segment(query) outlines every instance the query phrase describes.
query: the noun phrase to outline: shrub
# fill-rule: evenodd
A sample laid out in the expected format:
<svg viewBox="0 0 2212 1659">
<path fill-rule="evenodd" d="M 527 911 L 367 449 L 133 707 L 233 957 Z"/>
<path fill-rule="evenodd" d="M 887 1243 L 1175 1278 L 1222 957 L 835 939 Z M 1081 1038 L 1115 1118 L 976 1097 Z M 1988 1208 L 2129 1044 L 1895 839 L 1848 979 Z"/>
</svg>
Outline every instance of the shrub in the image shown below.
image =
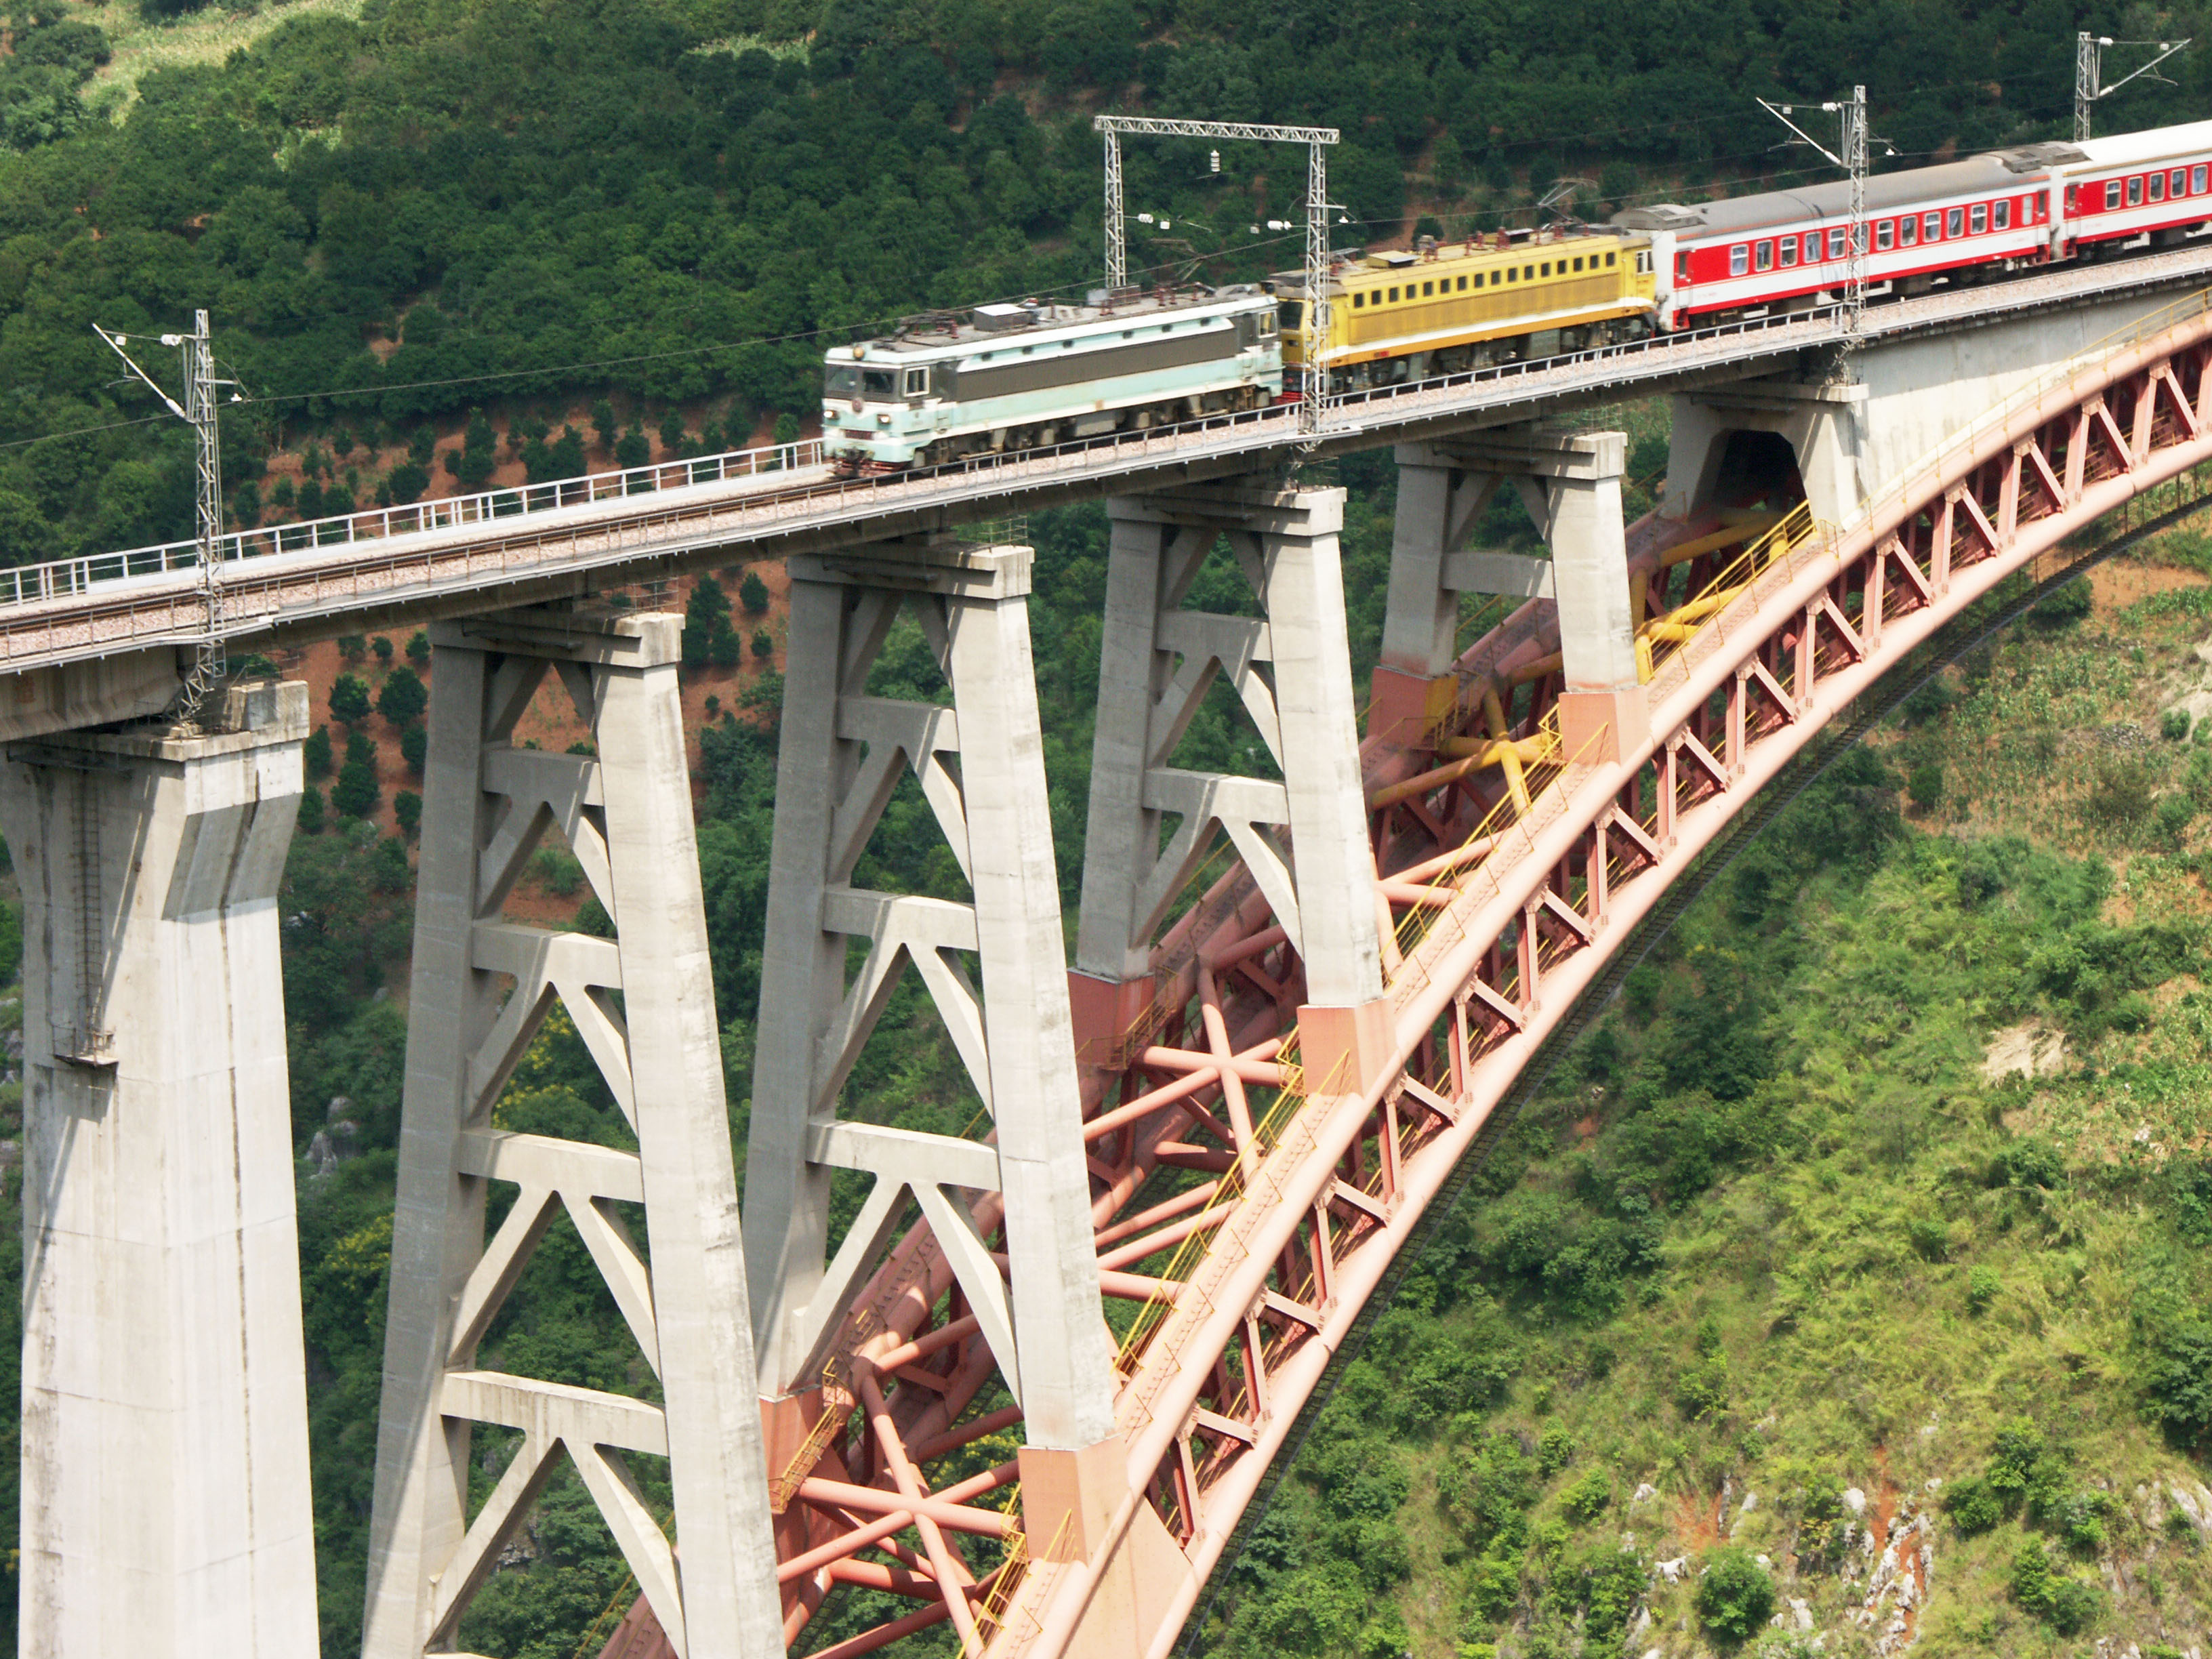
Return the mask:
<svg viewBox="0 0 2212 1659">
<path fill-rule="evenodd" d="M 740 579 L 738 585 L 739 601 L 745 613 L 755 616 L 764 614 L 769 610 L 770 596 L 765 584 L 757 572 L 748 568 Z"/>
<path fill-rule="evenodd" d="M 392 641 L 387 636 L 380 635 L 373 638 L 370 643 L 372 651 L 380 664 L 388 666 L 394 659 L 395 649 Z"/>
<path fill-rule="evenodd" d="M 403 834 L 410 838 L 416 835 L 419 827 L 422 798 L 416 792 L 403 790 L 396 793 L 393 803 L 395 819 Z"/>
<path fill-rule="evenodd" d="M 349 662 L 358 662 L 367 654 L 368 642 L 366 637 L 359 635 L 339 635 L 336 642 L 343 658 Z"/>
<path fill-rule="evenodd" d="M 1939 1217 L 1918 1216 L 1908 1222 L 1908 1237 L 1914 1251 L 1923 1260 L 1931 1263 L 1939 1263 L 1948 1260 L 1950 1252 L 1951 1242 L 1948 1226 Z"/>
<path fill-rule="evenodd" d="M 381 795 L 375 769 L 375 745 L 357 731 L 349 738 L 346 759 L 331 793 L 331 804 L 341 815 L 358 818 L 366 817 L 374 811 Z"/>
<path fill-rule="evenodd" d="M 378 839 L 368 860 L 369 884 L 380 893 L 394 894 L 405 890 L 410 873 L 404 843 L 395 836 Z"/>
<path fill-rule="evenodd" d="M 2091 615 L 2094 596 L 2086 578 L 2078 578 L 2053 590 L 2033 607 L 2028 614 L 2033 621 L 2054 629 L 2069 626 Z"/>
<path fill-rule="evenodd" d="M 775 648 L 772 638 L 766 628 L 755 630 L 750 641 L 751 653 L 757 661 L 765 664 L 772 661 Z"/>
<path fill-rule="evenodd" d="M 428 489 L 432 480 L 428 468 L 413 459 L 397 464 L 386 477 L 382 486 L 394 505 L 404 505 L 418 501 Z"/>
<path fill-rule="evenodd" d="M 1579 1522 L 1590 1523 L 1600 1518 L 1610 1506 L 1613 1492 L 1610 1478 L 1604 1470 L 1592 1467 L 1565 1492 L 1563 1501 L 1566 1512 Z"/>
<path fill-rule="evenodd" d="M 329 697 L 330 710 L 333 718 L 350 726 L 368 717 L 371 708 L 369 692 L 364 682 L 352 674 L 342 674 L 334 681 Z"/>
<path fill-rule="evenodd" d="M 1675 1394 L 1676 1404 L 1685 1418 L 1697 1420 L 1726 1413 L 1729 1403 L 1729 1381 L 1725 1359 L 1717 1357 L 1687 1367 L 1678 1380 Z"/>
<path fill-rule="evenodd" d="M 426 630 L 417 629 L 409 639 L 404 647 L 404 654 L 410 664 L 419 669 L 428 665 L 431 655 L 431 644 Z"/>
<path fill-rule="evenodd" d="M 1967 1276 L 1966 1299 L 1970 1314 L 1978 1315 L 1985 1311 L 1994 1302 L 2001 1289 L 2001 1282 L 1995 1269 L 1978 1265 L 1971 1268 Z"/>
<path fill-rule="evenodd" d="M 402 729 L 399 737 L 399 746 L 404 762 L 411 774 L 418 778 L 423 775 L 427 752 L 427 731 L 421 725 L 410 725 Z"/>
<path fill-rule="evenodd" d="M 539 848 L 531 861 L 532 870 L 546 890 L 559 897 L 573 896 L 582 884 L 584 874 L 580 862 L 565 848 L 551 846 Z"/>
<path fill-rule="evenodd" d="M 330 775 L 333 767 L 331 743 L 327 726 L 320 726 L 303 742 L 302 757 L 307 777 L 311 780 L 319 780 Z"/>
<path fill-rule="evenodd" d="M 2189 737 L 2192 722 L 2191 715 L 2187 708 L 2178 707 L 2165 710 L 2160 717 L 2160 736 L 2169 742 L 2182 742 Z"/>
<path fill-rule="evenodd" d="M 2041 1540 L 2031 1540 L 2022 1545 L 2014 1556 L 2010 1576 L 2010 1589 L 2020 1607 L 2060 1634 L 2073 1634 L 2091 1621 L 2097 1612 L 2099 1598 L 2093 1587 L 2068 1575 L 2050 1561 Z"/>
<path fill-rule="evenodd" d="M 2064 1165 L 2055 1148 L 2035 1141 L 2018 1139 L 2005 1146 L 1992 1161 L 1986 1184 L 1995 1187 L 2053 1188 L 2064 1178 Z"/>
<path fill-rule="evenodd" d="M 1961 1534 L 1972 1535 L 1994 1528 L 2003 1518 L 2003 1504 L 1985 1478 L 1968 1476 L 1954 1482 L 1945 1491 L 1943 1506 Z"/>
<path fill-rule="evenodd" d="M 617 465 L 625 469 L 641 468 L 651 459 L 651 442 L 639 423 L 634 421 L 630 427 L 623 433 L 613 447 Z"/>
<path fill-rule="evenodd" d="M 319 834 L 325 827 L 326 820 L 325 797 L 319 787 L 310 786 L 302 791 L 295 824 L 299 832 L 309 835 Z"/>
<path fill-rule="evenodd" d="M 1746 1551 L 1734 1547 L 1723 1547 L 1707 1552 L 1694 1600 L 1695 1608 L 1707 1630 L 1721 1640 L 1737 1644 L 1748 1639 L 1765 1626 L 1773 1609 L 1775 1591 L 1771 1577 Z"/>
<path fill-rule="evenodd" d="M 2144 1389 L 2151 1411 L 2176 1440 L 2192 1446 L 2212 1443 L 2212 1325 L 2189 1323 L 2158 1332 L 2154 1339 L 2156 1357 L 2144 1372 Z"/>
<path fill-rule="evenodd" d="M 1553 1424 L 1545 1429 L 1540 1439 L 1538 1451 L 1539 1465 L 1544 1477 L 1548 1480 L 1572 1462 L 1577 1449 L 1574 1439 L 1563 1425 Z"/>
<path fill-rule="evenodd" d="M 1913 805 L 1924 811 L 1941 804 L 1943 794 L 1943 774 L 1941 765 L 1929 761 L 1911 767 L 1907 778 L 1907 793 Z"/>
</svg>

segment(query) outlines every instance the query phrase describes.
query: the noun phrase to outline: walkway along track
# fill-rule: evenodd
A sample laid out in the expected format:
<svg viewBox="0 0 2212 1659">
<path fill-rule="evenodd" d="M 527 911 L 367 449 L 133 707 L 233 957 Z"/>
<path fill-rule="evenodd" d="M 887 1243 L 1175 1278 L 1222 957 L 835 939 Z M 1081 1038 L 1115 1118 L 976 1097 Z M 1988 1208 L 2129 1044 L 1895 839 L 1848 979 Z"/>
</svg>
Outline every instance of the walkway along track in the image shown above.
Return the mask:
<svg viewBox="0 0 2212 1659">
<path fill-rule="evenodd" d="M 1351 394 L 1335 402 L 1320 436 L 1301 433 L 1289 404 L 876 478 L 836 480 L 820 465 L 819 444 L 789 445 L 226 536 L 224 593 L 228 637 L 246 647 L 266 647 L 581 593 L 727 562 L 884 539 L 1112 492 L 1132 493 L 1249 471 L 1271 456 L 1337 453 L 1668 392 L 1777 368 L 1842 338 L 1836 314 L 1826 311 L 1778 316 Z M 205 623 L 191 543 L 176 543 L 0 571 L 0 673 L 195 641 Z M 1876 307 L 1866 318 L 1869 340 L 1967 329 L 2033 309 L 2078 307 L 2201 280 L 2212 272 L 2212 246 L 2198 244 L 2112 264 L 2063 267 Z"/>
<path fill-rule="evenodd" d="M 1365 746 L 1380 891 L 1394 925 L 1384 954 L 1399 1060 L 1378 1079 L 1308 1078 L 1295 1054 L 1302 973 L 1259 893 L 1231 866 L 1168 933 L 1154 954 L 1159 991 L 1150 1011 L 1092 1070 L 1088 1097 L 1102 1278 L 1121 1340 L 1117 1406 L 1131 1491 L 1088 1564 L 1012 1531 L 995 1573 L 951 1585 L 910 1559 L 887 1571 L 857 1559 L 884 1534 L 846 1506 L 843 1532 L 784 1563 L 796 1634 L 835 1583 L 878 1583 L 915 1599 L 915 1612 L 822 1650 L 848 1659 L 963 1611 L 974 1650 L 1006 1658 L 1069 1652 L 1107 1559 L 1145 1509 L 1188 1563 L 1189 1576 L 1142 1614 L 1139 1652 L 1169 1654 L 1200 1590 L 1387 1273 L 1495 1121 L 1516 1081 L 1628 939 L 1771 781 L 1878 679 L 2002 581 L 2098 519 L 2212 460 L 2212 315 L 2200 295 L 2148 320 L 2098 358 L 2052 373 L 1995 410 L 1845 529 L 1794 515 L 1738 552 L 1724 545 L 1672 562 L 1648 526 L 1634 561 L 1654 740 L 1617 763 L 1594 765 L 1560 753 L 1549 712 L 1559 684 L 1542 605 L 1531 605 L 1462 658 L 1462 698 L 1414 753 Z M 818 1429 L 775 1481 L 785 1501 L 830 1515 L 852 1491 L 813 1472 L 829 1465 L 870 1484 L 885 1434 L 918 1469 L 1019 1420 L 1012 1408 L 970 1416 L 992 1370 L 924 1227 L 906 1237 L 854 1308 L 830 1369 Z M 946 1525 L 1002 1538 L 1018 1522 L 968 1504 L 1011 1477 L 1011 1466 L 940 1492 Z M 890 1385 L 856 1421 L 844 1376 Z M 1208 1177 L 1159 1197 L 1176 1170 Z"/>
</svg>

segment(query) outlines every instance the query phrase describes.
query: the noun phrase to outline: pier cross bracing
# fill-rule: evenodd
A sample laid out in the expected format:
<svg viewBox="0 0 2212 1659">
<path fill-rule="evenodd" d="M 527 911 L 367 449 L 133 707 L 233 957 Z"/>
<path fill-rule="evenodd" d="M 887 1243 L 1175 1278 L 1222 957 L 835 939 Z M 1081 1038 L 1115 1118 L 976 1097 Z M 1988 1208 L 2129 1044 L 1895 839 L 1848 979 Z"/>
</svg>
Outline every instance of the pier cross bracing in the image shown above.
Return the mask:
<svg viewBox="0 0 2212 1659">
<path fill-rule="evenodd" d="M 1847 384 L 1832 376 L 1837 319 L 1817 314 L 1393 388 L 1332 405 L 1318 438 L 1267 410 L 882 480 L 831 480 L 804 445 L 226 538 L 225 620 L 240 652 L 377 627 L 438 623 L 367 1640 L 377 1659 L 453 1650 L 460 1618 L 561 1458 L 573 1462 L 633 1568 L 641 1594 L 606 1649 L 616 1659 L 781 1652 L 846 1585 L 889 1590 L 911 1610 L 826 1650 L 845 1659 L 942 1623 L 971 1654 L 1164 1655 L 1395 1255 L 1485 1133 L 1514 1078 L 1670 883 L 1821 726 L 1960 609 L 2109 513 L 2179 510 L 2212 459 L 2212 254 L 2191 248 L 1870 312 Z M 312 1652 L 316 1612 L 275 892 L 301 784 L 301 688 L 236 684 L 187 732 L 161 721 L 204 617 L 190 557 L 161 547 L 14 572 L 0 592 L 0 810 L 26 898 L 23 1651 L 62 1656 Z M 793 599 L 746 1200 L 738 1218 L 675 686 L 675 618 L 599 605 L 601 590 L 741 558 L 787 558 Z M 963 524 L 1081 497 L 1104 497 L 1112 526 L 1086 860 L 1072 933 L 1061 918 L 1028 637 L 1029 550 Z M 578 1230 L 659 1386 L 641 1400 L 483 1370 L 477 1341 L 551 1227 Z M 980 1111 L 959 1137 L 872 1126 L 844 1084 L 895 981 L 912 970 L 943 1015 Z M 1291 462 L 1386 444 L 1401 469 L 1382 665 L 1352 684 L 1337 544 L 1341 495 Z M 577 1025 L 637 1136 L 635 1154 L 499 1130 L 490 1110 L 530 1036 L 556 1006 Z M 858 854 L 904 775 L 915 776 L 973 896 L 965 904 L 854 886 Z M 614 928 L 611 939 L 517 926 L 500 913 L 515 872 L 548 835 L 574 850 Z M 1567 415 L 1666 394 L 1673 444 L 1659 510 L 1623 525 L 1621 436 Z M 1200 773 L 1171 763 L 1184 724 L 1217 678 L 1235 692 L 1271 775 Z M 917 618 L 948 688 L 941 705 L 870 696 L 868 667 L 899 616 Z M 538 694 L 568 697 L 595 734 L 591 757 L 518 750 L 514 720 Z M 1518 493 L 1550 552 L 1528 560 L 1472 544 L 1494 494 Z M 1243 579 L 1249 615 L 1191 608 L 1199 565 L 1225 556 Z M 489 1499 L 470 1502 L 473 1425 L 520 1431 Z M 833 1239 L 826 1194 L 839 1170 L 872 1182 L 857 1221 Z M 1019 1436 L 1014 1457 L 953 1480 L 945 1460 L 991 1436 Z M 1455 636 L 1463 593 L 1518 601 L 1472 645 Z M 675 1511 L 655 1513 L 629 1466 L 665 1458 Z M 1784 514 L 1735 513 L 1749 479 Z"/>
</svg>

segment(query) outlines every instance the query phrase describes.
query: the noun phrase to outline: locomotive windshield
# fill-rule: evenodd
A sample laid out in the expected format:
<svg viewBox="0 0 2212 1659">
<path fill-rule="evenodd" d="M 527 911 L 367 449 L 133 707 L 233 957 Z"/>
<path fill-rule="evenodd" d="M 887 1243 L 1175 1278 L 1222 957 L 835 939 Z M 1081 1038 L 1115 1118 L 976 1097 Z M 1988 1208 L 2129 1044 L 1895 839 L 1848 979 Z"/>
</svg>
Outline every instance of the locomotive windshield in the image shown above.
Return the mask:
<svg viewBox="0 0 2212 1659">
<path fill-rule="evenodd" d="M 858 392 L 860 385 L 860 370 L 851 366 L 840 365 L 831 367 L 827 370 L 825 379 L 825 395 L 832 398 L 850 397 Z"/>
</svg>

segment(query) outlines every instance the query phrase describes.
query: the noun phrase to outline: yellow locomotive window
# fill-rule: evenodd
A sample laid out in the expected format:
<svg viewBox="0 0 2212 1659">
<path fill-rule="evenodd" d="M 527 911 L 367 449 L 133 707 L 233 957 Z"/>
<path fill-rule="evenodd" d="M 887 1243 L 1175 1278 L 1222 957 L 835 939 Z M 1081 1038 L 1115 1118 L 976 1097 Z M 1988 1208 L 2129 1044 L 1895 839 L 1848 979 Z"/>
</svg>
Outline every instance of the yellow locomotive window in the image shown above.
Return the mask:
<svg viewBox="0 0 2212 1659">
<path fill-rule="evenodd" d="M 1389 301 L 1395 303 L 1400 299 L 1400 289 L 1394 286 L 1388 290 L 1388 297 Z"/>
<path fill-rule="evenodd" d="M 1584 265 L 1584 261 L 1583 258 L 1577 257 L 1572 260 L 1572 270 L 1578 272 L 1583 271 Z"/>
<path fill-rule="evenodd" d="M 1365 296 L 1364 292 L 1354 292 L 1352 298 L 1354 309 L 1363 308 L 1365 303 Z"/>
<path fill-rule="evenodd" d="M 1607 268 L 1611 269 L 1615 267 L 1617 263 L 1617 253 L 1613 252 L 1608 252 L 1605 257 L 1605 264 Z"/>
<path fill-rule="evenodd" d="M 1477 289 L 1480 289 L 1485 284 L 1485 277 L 1483 273 L 1476 273 L 1474 278 L 1474 287 Z"/>
<path fill-rule="evenodd" d="M 1464 292 L 1468 290 L 1469 285 L 1468 277 L 1465 275 L 1461 275 L 1457 280 L 1457 291 Z"/>
<path fill-rule="evenodd" d="M 1552 274 L 1552 265 L 1549 262 L 1546 262 L 1540 266 L 1540 276 L 1545 278 L 1549 278 Z"/>
<path fill-rule="evenodd" d="M 1432 297 L 1436 288 L 1433 280 L 1423 282 L 1422 291 L 1424 297 Z"/>
</svg>

